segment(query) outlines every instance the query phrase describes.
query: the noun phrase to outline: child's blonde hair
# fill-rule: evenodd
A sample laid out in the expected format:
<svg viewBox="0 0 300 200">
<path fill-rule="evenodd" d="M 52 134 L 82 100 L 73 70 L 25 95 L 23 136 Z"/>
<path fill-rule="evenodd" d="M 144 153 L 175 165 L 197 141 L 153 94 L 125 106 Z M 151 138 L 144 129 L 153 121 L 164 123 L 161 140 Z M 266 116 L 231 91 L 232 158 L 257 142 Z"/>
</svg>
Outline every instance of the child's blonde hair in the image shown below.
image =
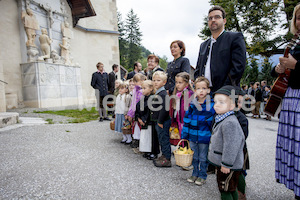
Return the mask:
<svg viewBox="0 0 300 200">
<path fill-rule="evenodd" d="M 155 72 L 152 76 L 152 80 L 155 76 L 157 76 L 163 80 L 163 81 L 167 81 L 167 74 L 166 73 L 161 71 L 159 71 Z"/>
<path fill-rule="evenodd" d="M 132 79 L 133 79 L 134 82 L 137 82 L 146 80 L 148 78 L 146 76 L 140 73 L 138 73 L 134 75 Z"/>
<path fill-rule="evenodd" d="M 205 77 L 203 76 L 201 76 L 197 78 L 196 79 L 194 83 L 195 88 L 196 86 L 196 84 L 200 82 L 205 82 L 208 88 L 209 88 L 210 84 L 209 80 Z"/>
<path fill-rule="evenodd" d="M 121 84 L 123 83 L 123 81 L 119 79 L 117 79 L 116 81 L 115 79 L 115 84 L 118 83 L 119 83 L 119 86 L 117 87 L 115 87 L 115 89 L 119 89 Z"/>
<path fill-rule="evenodd" d="M 144 82 L 143 80 L 142 87 L 146 85 L 151 89 L 151 94 L 155 94 L 155 90 L 153 82 L 150 80 L 145 80 Z"/>
<path fill-rule="evenodd" d="M 126 94 L 129 94 L 129 85 L 126 81 L 120 84 L 119 89 L 121 89 L 126 88 L 127 90 Z"/>
</svg>

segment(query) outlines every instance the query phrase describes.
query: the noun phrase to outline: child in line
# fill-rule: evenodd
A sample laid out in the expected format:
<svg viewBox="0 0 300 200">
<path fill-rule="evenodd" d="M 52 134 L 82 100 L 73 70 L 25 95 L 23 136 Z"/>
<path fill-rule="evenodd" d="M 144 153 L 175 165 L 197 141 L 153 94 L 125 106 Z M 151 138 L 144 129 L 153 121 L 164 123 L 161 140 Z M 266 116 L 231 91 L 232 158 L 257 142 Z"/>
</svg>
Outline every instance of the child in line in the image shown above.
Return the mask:
<svg viewBox="0 0 300 200">
<path fill-rule="evenodd" d="M 139 102 L 137 103 L 135 115 L 136 121 L 138 121 L 141 126 L 141 129 L 146 129 L 150 128 L 147 126 L 152 126 L 153 123 L 150 120 L 150 109 L 148 105 L 148 100 L 150 96 L 150 95 L 154 94 L 155 88 L 154 90 L 154 86 L 151 80 L 147 80 L 142 83 L 142 92 L 143 96 Z M 148 159 L 150 160 L 157 156 L 157 155 L 159 152 L 148 151 L 149 152 L 144 153 L 143 157 Z M 144 141 L 147 143 L 152 143 L 152 140 L 148 140 L 150 141 Z M 146 151 L 142 151 L 140 148 L 140 151 L 144 152 Z M 144 132 L 141 132 L 141 136 L 143 133 Z M 151 136 L 152 138 L 152 134 L 151 132 Z"/>
<path fill-rule="evenodd" d="M 248 120 L 247 118 L 241 110 L 243 106 L 244 102 L 244 98 L 245 92 L 240 88 L 237 86 L 234 88 L 236 89 L 236 93 L 238 96 L 236 103 L 237 109 L 235 112 L 235 114 L 240 124 L 244 134 L 245 138 L 245 144 L 243 149 L 244 157 L 244 162 L 243 169 L 239 177 L 238 186 L 237 185 L 239 199 L 246 199 L 245 188 L 246 190 L 246 185 L 245 178 L 247 174 L 245 170 L 250 169 L 249 158 L 246 142 L 249 132 L 248 127 Z"/>
<path fill-rule="evenodd" d="M 140 73 L 136 73 L 133 78 L 133 82 L 135 85 L 135 87 L 133 91 L 132 100 L 129 110 L 126 116 L 125 115 L 125 119 L 127 119 L 131 122 L 132 122 L 134 132 L 133 133 L 133 137 L 134 141 L 131 146 L 134 149 L 138 147 L 140 136 L 140 125 L 136 122 L 133 121 L 135 114 L 136 109 L 136 105 L 140 100 L 142 96 L 141 86 L 143 81 L 146 80 L 146 76 Z"/>
<path fill-rule="evenodd" d="M 117 96 L 118 96 L 119 92 L 120 86 L 123 82 L 122 80 L 117 79 L 115 82 L 115 86 L 114 95 Z"/>
<path fill-rule="evenodd" d="M 129 94 L 132 96 L 133 95 L 133 91 L 135 87 L 135 85 L 133 81 L 133 79 L 129 79 L 131 80 L 128 80 L 129 84 Z"/>
<path fill-rule="evenodd" d="M 194 152 L 192 164 L 193 166 L 193 171 L 192 176 L 187 179 L 188 182 L 198 184 L 196 185 L 201 185 L 205 184 L 207 176 L 206 172 L 208 165 L 207 158 L 208 150 L 211 134 L 211 130 L 212 122 L 214 117 L 215 111 L 213 107 L 214 103 L 210 96 L 209 80 L 204 77 L 198 77 L 195 81 L 195 97 L 191 103 L 188 110 L 185 115 L 184 119 L 184 123 L 181 135 L 181 138 L 189 140 L 191 148 Z"/>
<path fill-rule="evenodd" d="M 224 86 L 215 92 L 214 101 L 214 108 L 217 114 L 215 118 L 215 123 L 213 127 L 211 139 L 209 147 L 208 157 L 208 161 L 217 167 L 217 174 L 216 172 L 218 187 L 221 194 L 221 199 L 238 199 L 237 187 L 239 179 L 240 172 L 243 168 L 244 160 L 243 150 L 245 142 L 245 137 L 242 129 L 237 118 L 234 113 L 235 103 L 234 99 L 231 98 L 232 91 L 236 89 L 232 86 Z"/>
<path fill-rule="evenodd" d="M 164 86 L 167 82 L 167 74 L 161 71 L 158 71 L 153 74 L 152 78 L 154 86 L 156 90 L 154 97 L 151 102 L 153 107 L 151 114 L 151 120 L 155 124 L 155 128 L 156 132 L 154 130 L 152 133 L 152 151 L 159 151 L 159 144 L 161 147 L 162 155 L 158 158 L 154 159 L 153 162 L 156 167 L 171 167 L 171 150 L 169 133 L 169 129 L 171 124 L 171 120 L 169 117 L 169 113 L 166 108 L 166 102 L 167 92 Z M 157 140 L 158 137 L 158 142 Z"/>
<path fill-rule="evenodd" d="M 193 95 L 193 88 L 190 83 L 190 75 L 186 72 L 181 72 L 176 75 L 175 80 L 175 88 L 173 92 L 173 96 L 177 97 L 171 99 L 170 108 L 170 116 L 172 120 L 172 125 L 174 124 L 178 127 L 180 138 L 181 134 L 183 125 L 183 120 L 186 111 L 190 102 L 188 102 L 189 98 Z M 170 139 L 171 144 L 176 145 L 177 145 L 180 140 L 181 139 Z"/>
<path fill-rule="evenodd" d="M 119 93 L 116 99 L 115 114 L 115 131 L 119 133 L 122 133 L 122 130 L 123 124 L 125 120 L 125 115 L 127 114 L 128 110 L 128 101 L 130 101 L 131 97 L 130 97 L 128 88 L 128 84 L 124 83 L 121 83 L 119 86 Z M 131 135 L 132 134 L 123 134 L 123 138 L 121 142 L 121 143 L 130 144 L 132 140 Z"/>
</svg>

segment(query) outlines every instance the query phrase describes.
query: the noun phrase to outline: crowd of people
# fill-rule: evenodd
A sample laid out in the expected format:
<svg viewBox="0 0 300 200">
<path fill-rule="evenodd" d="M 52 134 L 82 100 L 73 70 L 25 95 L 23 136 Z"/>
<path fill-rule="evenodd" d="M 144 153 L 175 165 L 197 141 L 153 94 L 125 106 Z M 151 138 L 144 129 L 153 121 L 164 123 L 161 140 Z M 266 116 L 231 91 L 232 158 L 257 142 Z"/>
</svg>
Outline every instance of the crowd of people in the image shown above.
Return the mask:
<svg viewBox="0 0 300 200">
<path fill-rule="evenodd" d="M 109 75 L 103 70 L 104 66 L 100 61 L 97 66 L 98 71 L 93 74 L 91 85 L 95 88 L 99 106 L 100 121 L 110 120 L 107 116 L 105 108 L 107 106 L 106 95 L 111 94 L 114 110 L 114 130 L 122 135 L 121 143 L 131 146 L 134 152 L 141 154 L 145 158 L 153 161 L 155 167 L 171 167 L 171 145 L 177 145 L 180 139 L 188 140 L 193 151 L 194 151 L 192 165 L 184 169 L 192 169 L 193 171 L 186 181 L 200 185 L 206 184 L 207 174 L 211 172 L 216 173 L 217 181 L 221 199 L 246 199 L 245 190 L 246 185 L 245 180 L 249 166 L 249 161 L 246 140 L 248 136 L 248 120 L 245 115 L 248 111 L 246 101 L 250 106 L 253 118 L 259 118 L 270 93 L 270 86 L 267 85 L 266 81 L 251 83 L 249 88 L 245 86 L 240 87 L 240 81 L 246 65 L 246 48 L 244 38 L 242 33 L 229 32 L 224 30 L 226 22 L 226 14 L 223 8 L 219 6 L 213 6 L 208 13 L 208 25 L 212 37 L 201 44 L 196 69 L 194 75 L 194 81 L 190 79 L 190 62 L 185 56 L 185 44 L 179 40 L 171 42 L 170 49 L 174 60 L 168 63 L 166 71 L 159 67 L 159 58 L 152 54 L 147 57 L 147 70 L 142 71 L 141 63 L 135 63 L 133 72 L 129 73 L 126 80 L 117 79 L 118 65 L 113 65 L 113 71 Z M 300 156 L 299 109 L 299 83 L 296 79 L 299 73 L 300 45 L 286 57 L 280 57 L 278 65 L 274 68 L 272 73 L 276 75 L 284 73 L 288 68 L 291 72 L 289 86 L 282 103 L 282 108 L 280 116 L 276 149 L 276 169 L 275 176 L 277 181 L 284 184 L 295 193 L 295 199 L 300 199 Z M 291 26 L 292 33 L 296 33 L 300 28 L 300 5 L 296 5 Z M 170 128 L 178 128 L 179 138 L 170 138 Z M 271 120 L 271 116 L 267 116 L 266 120 Z"/>
</svg>

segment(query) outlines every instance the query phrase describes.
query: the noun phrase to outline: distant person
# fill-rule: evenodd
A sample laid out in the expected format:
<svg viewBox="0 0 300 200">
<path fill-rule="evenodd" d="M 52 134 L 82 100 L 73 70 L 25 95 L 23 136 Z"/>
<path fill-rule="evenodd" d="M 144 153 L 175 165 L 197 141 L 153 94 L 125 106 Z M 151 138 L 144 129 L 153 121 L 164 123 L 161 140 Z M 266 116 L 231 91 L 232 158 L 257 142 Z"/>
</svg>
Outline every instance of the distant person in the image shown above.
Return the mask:
<svg viewBox="0 0 300 200">
<path fill-rule="evenodd" d="M 157 71 L 164 71 L 159 65 L 159 58 L 156 56 L 152 54 L 150 54 L 147 59 L 147 68 L 146 68 L 147 70 L 146 75 L 149 80 L 153 80 L 152 79 L 153 74 Z"/>
<path fill-rule="evenodd" d="M 261 101 L 265 104 L 263 104 L 263 108 L 264 108 L 268 101 L 270 94 L 270 86 L 266 86 L 265 88 L 264 86 L 264 92 L 263 90 L 262 97 L 263 101 Z M 269 120 L 271 121 L 271 116 L 267 114 L 266 113 L 266 118 L 264 119 Z"/>
<path fill-rule="evenodd" d="M 119 66 L 117 64 L 113 64 L 115 65 L 112 65 L 112 72 L 109 73 L 109 92 L 110 94 L 114 94 L 115 86 L 115 82 L 117 79 L 117 74 L 119 70 Z"/>
<path fill-rule="evenodd" d="M 265 90 L 266 85 L 267 87 L 267 81 L 263 80 L 262 82 L 261 80 L 260 88 L 262 92 L 262 94 Z M 262 99 L 260 107 L 260 111 L 259 111 L 261 116 L 262 115 L 264 114 L 264 109 L 265 103 L 264 105 L 264 100 Z"/>
<path fill-rule="evenodd" d="M 256 100 L 252 102 L 252 104 L 255 108 L 252 110 L 252 114 L 253 114 L 252 118 L 258 118 L 262 117 L 260 115 L 260 109 L 262 98 L 262 92 L 260 88 L 260 84 L 261 83 L 257 82 L 253 85 L 253 88 L 251 92 L 251 94 L 255 99 Z"/>
<path fill-rule="evenodd" d="M 196 68 L 194 75 L 195 79 L 200 76 L 205 76 L 210 82 L 210 86 L 213 92 L 221 88 L 222 86 L 229 85 L 239 86 L 241 78 L 245 68 L 246 64 L 246 48 L 244 38 L 242 33 L 225 31 L 226 17 L 225 11 L 222 7 L 218 6 L 214 6 L 209 10 L 208 15 L 208 26 L 210 30 L 211 34 L 211 38 L 210 38 L 201 44 Z"/>
<path fill-rule="evenodd" d="M 108 95 L 108 82 L 109 80 L 108 75 L 105 71 L 104 73 L 104 67 L 103 63 L 99 62 L 98 62 L 96 66 L 98 70 L 98 71 L 93 73 L 91 82 L 91 86 L 95 89 L 95 92 L 97 100 L 98 110 L 100 118 L 99 121 L 102 122 L 103 120 L 107 120 L 110 121 L 110 120 L 107 116 L 106 110 L 105 106 L 103 104 L 103 100 L 106 95 Z"/>
<path fill-rule="evenodd" d="M 189 59 L 184 57 L 186 49 L 185 50 L 185 45 L 182 41 L 178 40 L 176 40 L 172 42 L 170 46 L 171 53 L 174 58 L 174 60 L 173 61 L 168 63 L 167 67 L 166 72 L 168 76 L 167 82 L 165 86 L 165 88 L 170 95 L 173 93 L 175 85 L 175 78 L 177 74 L 181 72 L 185 72 L 190 73 L 190 64 Z"/>
<path fill-rule="evenodd" d="M 127 80 L 132 79 L 134 75 L 142 71 L 142 67 L 141 63 L 137 62 L 135 62 L 134 65 L 134 70 L 132 72 L 128 73 L 127 78 Z"/>
</svg>

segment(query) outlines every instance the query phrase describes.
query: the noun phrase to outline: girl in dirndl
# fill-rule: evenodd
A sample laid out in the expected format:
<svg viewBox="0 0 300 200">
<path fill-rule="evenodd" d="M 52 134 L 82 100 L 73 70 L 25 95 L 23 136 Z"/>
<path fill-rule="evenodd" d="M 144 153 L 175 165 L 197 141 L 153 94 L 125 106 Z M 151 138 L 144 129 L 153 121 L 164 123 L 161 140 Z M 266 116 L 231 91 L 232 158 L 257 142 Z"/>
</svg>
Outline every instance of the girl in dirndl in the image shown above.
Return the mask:
<svg viewBox="0 0 300 200">
<path fill-rule="evenodd" d="M 143 81 L 146 80 L 146 76 L 140 73 L 136 73 L 133 78 L 133 82 L 135 85 L 132 96 L 132 101 L 128 112 L 126 116 L 125 115 L 125 119 L 128 119 L 131 123 L 132 121 L 133 133 L 133 138 L 134 140 L 131 146 L 134 150 L 136 152 L 138 151 L 136 150 L 135 150 L 138 146 L 139 145 L 140 133 L 140 126 L 138 122 L 134 122 L 136 107 L 137 104 L 140 100 L 142 96 L 141 86 Z"/>
<path fill-rule="evenodd" d="M 299 44 L 289 53 L 288 58 L 282 57 L 279 58 L 280 63 L 273 69 L 272 74 L 279 73 L 284 73 L 286 69 L 290 69 L 290 76 L 288 84 L 288 88 L 283 99 L 282 104 L 279 121 L 276 149 L 275 174 L 277 182 L 284 184 L 289 189 L 293 190 L 295 195 L 295 199 L 300 200 L 300 81 L 298 80 L 300 76 L 300 46 Z M 291 33 L 295 34 L 300 32 L 300 3 L 294 8 L 293 17 L 291 23 Z"/>
<path fill-rule="evenodd" d="M 171 98 L 170 103 L 170 109 L 169 113 L 172 120 L 171 128 L 175 126 L 178 127 L 179 133 L 179 138 L 181 138 L 181 133 L 183 126 L 183 121 L 185 114 L 186 110 L 188 110 L 190 97 L 193 95 L 193 88 L 190 83 L 190 75 L 186 72 L 180 72 L 182 73 L 178 73 L 175 77 L 175 88 L 173 92 L 173 95 L 177 97 L 175 98 L 177 99 Z M 180 140 L 181 139 L 170 139 L 170 143 L 173 145 L 177 145 Z"/>
<path fill-rule="evenodd" d="M 150 109 L 148 105 L 148 100 L 151 94 L 152 95 L 153 95 L 155 91 L 153 83 L 151 80 L 147 80 L 142 83 L 142 90 L 143 98 L 137 103 L 135 117 L 136 121 L 138 121 L 141 126 L 141 131 L 140 142 L 139 151 L 144 152 L 145 152 L 143 156 L 145 158 L 152 160 L 156 158 L 157 158 L 157 154 L 159 154 L 159 146 L 157 134 L 154 133 L 155 129 L 152 125 L 153 125 L 152 121 L 150 119 L 150 113 L 151 113 Z M 157 148 L 155 149 L 154 150 L 153 139 L 153 134 L 155 134 L 157 143 Z M 152 147 L 150 148 L 148 150 L 148 147 Z M 142 145 L 143 143 L 144 147 Z"/>
<path fill-rule="evenodd" d="M 122 132 L 122 128 L 125 120 L 125 115 L 127 114 L 128 110 L 128 101 L 132 100 L 131 99 L 131 96 L 127 93 L 129 93 L 129 88 L 128 90 L 129 85 L 125 83 L 120 83 L 119 89 L 119 93 L 116 99 L 115 116 L 115 132 L 121 133 L 123 137 L 123 138 L 121 142 L 122 143 L 128 144 L 132 142 L 131 134 L 125 134 L 123 133 Z"/>
</svg>

